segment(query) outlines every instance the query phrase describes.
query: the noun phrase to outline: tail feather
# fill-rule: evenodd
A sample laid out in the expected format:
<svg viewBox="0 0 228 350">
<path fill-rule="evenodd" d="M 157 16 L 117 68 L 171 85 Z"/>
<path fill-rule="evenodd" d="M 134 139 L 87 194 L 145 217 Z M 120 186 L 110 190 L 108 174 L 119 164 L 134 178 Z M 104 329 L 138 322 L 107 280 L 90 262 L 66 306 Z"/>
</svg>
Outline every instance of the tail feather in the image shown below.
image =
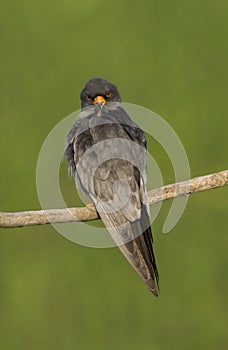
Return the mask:
<svg viewBox="0 0 228 350">
<path fill-rule="evenodd" d="M 158 284 L 159 280 L 158 271 L 152 245 L 153 240 L 150 226 L 149 217 L 146 206 L 142 205 L 141 218 L 133 222 L 129 222 L 124 216 L 123 214 L 115 212 L 108 212 L 106 209 L 106 205 L 102 201 L 102 209 L 99 213 L 102 220 L 109 231 L 113 239 L 116 243 L 123 254 L 154 295 L 158 297 L 158 292 L 159 288 Z M 100 210 L 101 208 L 101 202 L 100 204 Z"/>
</svg>

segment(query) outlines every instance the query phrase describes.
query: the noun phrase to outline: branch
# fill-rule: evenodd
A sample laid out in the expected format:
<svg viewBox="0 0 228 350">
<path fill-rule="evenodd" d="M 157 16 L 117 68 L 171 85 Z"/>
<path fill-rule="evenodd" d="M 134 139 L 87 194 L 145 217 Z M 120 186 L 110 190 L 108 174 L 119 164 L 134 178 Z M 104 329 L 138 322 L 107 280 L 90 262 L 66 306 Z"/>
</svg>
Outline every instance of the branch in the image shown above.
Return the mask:
<svg viewBox="0 0 228 350">
<path fill-rule="evenodd" d="M 96 211 L 96 210 L 85 207 L 79 208 L 53 209 L 10 213 L 0 212 L 0 227 L 9 228 L 40 225 L 55 223 L 60 223 L 78 221 L 86 221 L 100 219 Z M 228 170 L 224 170 L 216 173 L 194 178 L 192 179 L 174 184 L 167 185 L 148 192 L 150 206 L 171 198 L 182 196 L 186 196 L 203 191 L 225 186 L 228 185 Z"/>
</svg>

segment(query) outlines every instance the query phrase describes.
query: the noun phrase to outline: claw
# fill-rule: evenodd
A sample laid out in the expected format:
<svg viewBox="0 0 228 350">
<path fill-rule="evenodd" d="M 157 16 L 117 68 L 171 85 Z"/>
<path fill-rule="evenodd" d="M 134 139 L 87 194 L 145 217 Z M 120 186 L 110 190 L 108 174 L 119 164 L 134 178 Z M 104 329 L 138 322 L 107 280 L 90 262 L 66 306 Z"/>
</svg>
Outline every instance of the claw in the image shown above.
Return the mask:
<svg viewBox="0 0 228 350">
<path fill-rule="evenodd" d="M 86 208 L 92 209 L 92 207 L 95 211 L 95 208 L 94 203 L 88 203 L 86 206 Z"/>
</svg>

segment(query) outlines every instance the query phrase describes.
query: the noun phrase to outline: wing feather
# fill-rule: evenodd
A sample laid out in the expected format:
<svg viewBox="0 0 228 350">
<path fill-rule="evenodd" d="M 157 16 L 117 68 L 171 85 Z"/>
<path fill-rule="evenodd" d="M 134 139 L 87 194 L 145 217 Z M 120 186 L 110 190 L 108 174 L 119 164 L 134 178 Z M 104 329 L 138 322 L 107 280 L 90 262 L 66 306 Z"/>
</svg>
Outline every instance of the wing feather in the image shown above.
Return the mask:
<svg viewBox="0 0 228 350">
<path fill-rule="evenodd" d="M 117 104 L 108 108 L 104 106 L 98 118 L 95 107 L 91 107 L 88 113 L 84 109 L 69 133 L 66 141 L 65 156 L 68 161 L 69 173 L 75 176 L 85 193 L 90 195 L 102 220 L 121 251 L 154 295 L 158 296 L 158 272 L 152 245 L 153 240 L 150 226 L 148 201 L 146 189 L 146 140 L 143 132 L 130 118 L 121 106 Z M 125 141 L 134 141 L 138 148 L 133 146 Z"/>
</svg>

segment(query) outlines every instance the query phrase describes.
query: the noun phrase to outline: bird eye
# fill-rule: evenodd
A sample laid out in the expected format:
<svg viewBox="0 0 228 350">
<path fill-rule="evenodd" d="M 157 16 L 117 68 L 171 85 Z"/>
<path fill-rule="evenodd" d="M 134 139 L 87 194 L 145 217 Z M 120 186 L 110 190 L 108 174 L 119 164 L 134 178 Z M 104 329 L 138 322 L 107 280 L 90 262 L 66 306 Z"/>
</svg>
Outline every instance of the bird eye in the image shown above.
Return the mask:
<svg viewBox="0 0 228 350">
<path fill-rule="evenodd" d="M 86 96 L 87 100 L 91 100 L 93 98 L 89 95 Z"/>
<path fill-rule="evenodd" d="M 106 95 L 107 98 L 111 97 L 111 92 L 109 91 L 107 91 L 105 95 Z"/>
</svg>

